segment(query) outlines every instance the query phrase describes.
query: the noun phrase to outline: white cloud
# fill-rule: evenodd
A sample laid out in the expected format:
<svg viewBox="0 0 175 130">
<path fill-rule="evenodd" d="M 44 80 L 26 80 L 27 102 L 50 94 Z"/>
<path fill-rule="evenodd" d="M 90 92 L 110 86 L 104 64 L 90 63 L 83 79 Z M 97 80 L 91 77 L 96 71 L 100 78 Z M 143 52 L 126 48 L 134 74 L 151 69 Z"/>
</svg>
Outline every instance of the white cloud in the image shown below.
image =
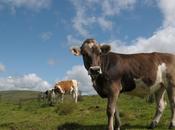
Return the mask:
<svg viewBox="0 0 175 130">
<path fill-rule="evenodd" d="M 174 45 L 175 37 L 175 20 L 174 22 L 175 16 L 175 1 L 173 0 L 165 1 L 167 0 L 157 0 L 158 6 L 159 4 L 160 9 L 163 13 L 164 17 L 163 21 L 163 25 L 161 26 L 159 30 L 155 31 L 151 37 L 147 38 L 140 37 L 133 41 L 129 44 L 123 43 L 122 41 L 118 40 L 113 41 L 108 43 L 112 45 L 113 51 L 124 53 L 128 53 L 145 52 L 149 52 L 158 51 L 162 52 L 175 53 L 175 43 Z"/>
<path fill-rule="evenodd" d="M 83 65 L 76 65 L 72 67 L 72 69 L 66 72 L 66 77 L 65 75 L 64 79 L 76 79 L 79 83 L 79 90 L 82 91 L 82 94 L 96 94 L 95 90 L 93 89 L 91 81 L 89 75 L 88 77 L 87 69 L 86 71 Z"/>
<path fill-rule="evenodd" d="M 42 32 L 40 36 L 43 41 L 47 41 L 50 40 L 53 35 L 53 33 L 51 32 Z"/>
<path fill-rule="evenodd" d="M 19 8 L 26 8 L 28 9 L 37 11 L 44 8 L 48 8 L 50 5 L 52 1 L 53 0 L 0 0 L 0 6 L 4 8 L 10 8 L 12 12 L 12 13 L 16 12 L 16 9 Z"/>
<path fill-rule="evenodd" d="M 131 53 L 146 52 L 150 52 L 157 51 L 162 52 L 175 53 L 175 43 L 174 45 L 175 37 L 175 28 L 173 27 L 166 27 L 168 28 L 163 28 L 154 33 L 153 36 L 152 36 L 148 38 L 144 38 L 142 37 L 138 38 L 134 41 L 129 45 L 119 40 L 115 40 L 115 41 L 108 42 L 108 44 L 111 44 L 113 52 L 114 51 L 120 53 Z"/>
<path fill-rule="evenodd" d="M 2 64 L 0 64 L 0 72 L 6 71 L 5 70 L 5 66 Z"/>
<path fill-rule="evenodd" d="M 73 21 L 73 26 L 75 30 L 77 30 L 80 34 L 80 35 L 84 36 L 88 36 L 89 34 L 87 27 L 95 22 L 95 17 L 89 16 L 88 17 L 86 10 L 87 12 L 88 7 L 84 4 L 82 3 L 86 3 L 86 1 L 76 0 L 72 0 L 72 2 L 75 8 L 76 12 L 76 16 L 74 17 L 72 23 Z"/>
<path fill-rule="evenodd" d="M 46 81 L 45 81 L 36 75 L 37 74 L 31 73 L 33 74 L 29 74 L 22 76 L 16 77 L 10 76 L 6 78 L 0 78 L 0 88 L 1 92 L 3 90 L 31 90 L 40 91 L 44 91 L 50 88 L 52 86 Z"/>
<path fill-rule="evenodd" d="M 92 26 L 93 25 L 98 24 L 102 29 L 103 30 L 108 29 L 108 30 L 112 29 L 112 22 L 109 18 L 109 16 L 115 16 L 119 14 L 122 10 L 126 10 L 131 9 L 133 8 L 136 2 L 136 0 L 107 0 L 103 1 L 99 0 L 83 0 L 85 1 L 79 0 L 71 0 L 74 6 L 76 11 L 76 15 L 73 19 L 73 26 L 76 31 L 78 31 L 81 36 L 87 37 L 91 34 L 90 33 L 89 31 Z M 98 12 L 94 13 L 96 11 L 96 7 L 98 7 L 103 11 L 96 13 Z M 99 15 L 93 15 L 97 13 Z M 87 4 L 84 4 L 85 3 Z"/>
<path fill-rule="evenodd" d="M 159 6 L 164 16 L 164 26 L 175 26 L 175 19 L 174 21 L 175 17 L 175 12 L 174 14 L 175 10 L 175 0 L 167 0 L 169 1 L 165 0 L 157 0 Z"/>
</svg>

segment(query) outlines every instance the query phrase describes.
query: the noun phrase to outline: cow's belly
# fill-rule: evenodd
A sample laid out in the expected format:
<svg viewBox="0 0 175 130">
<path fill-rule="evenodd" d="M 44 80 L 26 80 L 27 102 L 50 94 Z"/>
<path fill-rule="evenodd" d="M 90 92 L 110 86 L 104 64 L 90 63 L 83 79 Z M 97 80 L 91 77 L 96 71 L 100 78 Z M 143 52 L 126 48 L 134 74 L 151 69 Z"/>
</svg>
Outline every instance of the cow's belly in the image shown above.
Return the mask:
<svg viewBox="0 0 175 130">
<path fill-rule="evenodd" d="M 139 80 L 135 80 L 136 85 L 135 89 L 131 90 L 133 91 L 126 92 L 127 95 L 131 95 L 141 97 L 145 97 L 151 94 L 152 94 L 160 88 L 160 83 L 157 83 L 151 86 L 147 86 L 143 81 L 138 79 Z"/>
<path fill-rule="evenodd" d="M 144 80 L 140 79 L 134 79 L 136 85 L 135 89 L 134 89 L 131 91 L 126 93 L 128 94 L 137 96 L 142 97 L 152 94 L 158 90 L 161 86 L 161 84 L 164 84 L 165 88 L 167 86 L 166 73 L 166 67 L 165 63 L 163 63 L 159 65 L 157 70 L 156 79 L 153 85 L 149 86 L 142 81 Z"/>
</svg>

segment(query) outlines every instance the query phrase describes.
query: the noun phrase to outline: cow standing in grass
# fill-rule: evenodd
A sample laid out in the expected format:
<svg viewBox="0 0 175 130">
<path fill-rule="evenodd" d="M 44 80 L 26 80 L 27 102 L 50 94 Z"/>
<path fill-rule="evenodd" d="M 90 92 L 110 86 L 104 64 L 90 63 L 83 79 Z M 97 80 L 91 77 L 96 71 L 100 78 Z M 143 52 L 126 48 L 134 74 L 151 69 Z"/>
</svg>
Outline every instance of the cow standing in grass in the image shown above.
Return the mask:
<svg viewBox="0 0 175 130">
<path fill-rule="evenodd" d="M 42 96 L 43 96 L 43 99 L 47 101 L 49 105 L 54 105 L 52 104 L 56 103 L 56 99 L 57 97 L 55 93 L 54 89 L 50 89 L 52 90 L 46 90 Z"/>
<path fill-rule="evenodd" d="M 115 129 L 119 130 L 121 126 L 119 115 L 119 111 L 116 105 L 117 98 L 118 98 L 120 93 L 132 93 L 132 94 L 136 93 L 140 95 L 152 94 L 155 93 L 156 107 L 156 112 L 151 123 L 149 127 L 151 128 L 155 128 L 159 122 L 166 104 L 164 98 L 165 91 L 167 91 L 168 96 L 170 104 L 171 112 L 171 118 L 169 128 L 175 128 L 175 55 L 166 53 L 160 53 L 156 52 L 152 53 L 125 54 L 123 54 L 110 52 L 111 47 L 108 45 L 100 45 L 93 39 L 86 39 L 80 48 L 72 48 L 71 50 L 73 54 L 77 56 L 82 55 L 84 63 L 84 65 L 88 72 L 91 78 L 94 88 L 97 92 L 102 98 L 107 98 L 107 110 L 106 108 L 108 119 L 108 130 L 112 130 Z M 115 123 L 115 125 L 112 124 Z"/>
<path fill-rule="evenodd" d="M 64 95 L 67 94 L 71 94 L 74 99 L 75 99 L 75 103 L 77 103 L 78 97 L 78 82 L 75 80 L 66 80 L 64 81 L 60 81 L 55 84 L 54 89 L 54 90 L 56 94 L 60 94 L 62 103 L 64 99 Z"/>
</svg>

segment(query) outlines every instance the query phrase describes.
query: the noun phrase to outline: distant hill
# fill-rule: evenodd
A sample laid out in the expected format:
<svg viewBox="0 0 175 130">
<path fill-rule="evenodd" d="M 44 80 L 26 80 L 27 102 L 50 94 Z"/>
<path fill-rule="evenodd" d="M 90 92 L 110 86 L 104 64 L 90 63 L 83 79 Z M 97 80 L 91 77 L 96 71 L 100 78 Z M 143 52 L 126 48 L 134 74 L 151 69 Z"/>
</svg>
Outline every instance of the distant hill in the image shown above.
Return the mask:
<svg viewBox="0 0 175 130">
<path fill-rule="evenodd" d="M 25 100 L 30 99 L 37 98 L 40 92 L 38 91 L 31 91 L 23 90 L 25 91 L 16 90 L 12 90 L 10 91 L 0 91 L 0 101 L 10 101 L 11 102 L 21 100 Z"/>
</svg>

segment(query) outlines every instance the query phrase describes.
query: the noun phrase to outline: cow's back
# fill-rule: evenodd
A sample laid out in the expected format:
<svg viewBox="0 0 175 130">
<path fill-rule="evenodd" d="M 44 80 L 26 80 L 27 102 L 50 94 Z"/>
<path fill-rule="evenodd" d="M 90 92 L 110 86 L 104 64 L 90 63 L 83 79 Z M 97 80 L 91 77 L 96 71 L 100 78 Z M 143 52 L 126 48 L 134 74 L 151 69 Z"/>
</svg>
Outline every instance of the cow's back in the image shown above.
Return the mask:
<svg viewBox="0 0 175 130">
<path fill-rule="evenodd" d="M 61 81 L 56 84 L 58 85 L 65 91 L 69 91 L 70 89 L 75 87 L 76 85 L 75 84 L 77 83 L 76 80 L 68 80 L 64 81 Z"/>
</svg>

